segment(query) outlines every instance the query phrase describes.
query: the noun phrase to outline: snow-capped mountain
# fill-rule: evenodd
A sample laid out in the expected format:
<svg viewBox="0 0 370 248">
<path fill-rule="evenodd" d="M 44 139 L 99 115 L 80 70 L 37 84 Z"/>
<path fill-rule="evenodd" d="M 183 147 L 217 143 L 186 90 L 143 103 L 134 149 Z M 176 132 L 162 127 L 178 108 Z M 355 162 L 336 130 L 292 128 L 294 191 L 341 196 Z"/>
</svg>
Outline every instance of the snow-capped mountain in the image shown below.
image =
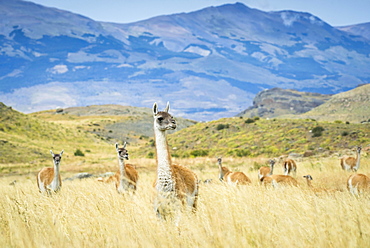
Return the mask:
<svg viewBox="0 0 370 248">
<path fill-rule="evenodd" d="M 198 120 L 209 120 L 232 116 L 252 105 L 253 97 L 261 90 L 276 87 L 321 93 L 338 93 L 370 81 L 370 40 L 335 28 L 311 14 L 291 11 L 265 12 L 238 3 L 206 8 L 195 12 L 160 16 L 134 23 L 124 24 L 98 22 L 73 13 L 19 0 L 0 0 L 0 101 L 22 112 L 30 112 L 60 107 L 83 106 L 95 104 L 118 104 L 145 107 L 151 107 L 155 101 L 164 107 L 165 101 L 170 101 L 173 115 Z"/>
</svg>

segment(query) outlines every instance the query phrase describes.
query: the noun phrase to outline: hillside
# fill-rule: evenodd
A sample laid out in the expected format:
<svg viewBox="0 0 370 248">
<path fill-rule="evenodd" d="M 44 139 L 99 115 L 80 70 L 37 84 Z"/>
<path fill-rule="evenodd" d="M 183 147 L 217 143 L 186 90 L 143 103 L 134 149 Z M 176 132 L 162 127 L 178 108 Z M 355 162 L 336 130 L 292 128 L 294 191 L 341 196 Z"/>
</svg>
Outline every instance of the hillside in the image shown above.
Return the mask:
<svg viewBox="0 0 370 248">
<path fill-rule="evenodd" d="M 264 90 L 257 94 L 253 101 L 253 106 L 252 106 L 238 114 L 237 116 L 248 117 L 255 117 L 255 116 L 267 118 L 271 118 L 289 114 L 296 115 L 302 114 L 309 111 L 318 106 L 324 103 L 330 99 L 331 95 L 326 95 L 315 93 L 306 92 L 302 92 L 294 90 L 287 90 L 279 88 L 272 88 L 274 89 Z"/>
<path fill-rule="evenodd" d="M 250 8 L 241 3 L 229 4 L 201 9 L 193 12 L 159 16 L 133 23 L 124 24 L 99 22 L 77 14 L 20 0 L 0 1 L 0 72 L 0 98 L 6 104 L 24 113 L 77 106 L 112 104 L 145 107 L 152 105 L 152 100 L 165 102 L 170 101 L 176 108 L 180 116 L 199 121 L 208 121 L 236 115 L 251 105 L 255 95 L 262 90 L 277 87 L 324 94 L 335 94 L 369 82 L 370 75 L 369 40 L 331 26 L 312 14 L 287 10 L 266 12 Z"/>
<path fill-rule="evenodd" d="M 29 115 L 51 122 L 60 124 L 69 127 L 85 131 L 97 135 L 102 139 L 110 142 L 123 141 L 129 142 L 130 144 L 147 142 L 148 140 L 153 138 L 153 119 L 151 109 L 149 108 L 115 105 L 90 105 L 92 106 L 80 107 L 76 107 L 38 112 Z M 171 132 L 172 133 L 195 124 L 197 122 L 179 117 L 175 117 L 178 125 L 176 130 Z"/>
<path fill-rule="evenodd" d="M 141 158 L 155 158 L 153 136 L 145 136 L 144 128 L 152 131 L 152 117 L 147 114 L 147 109 L 114 105 L 102 106 L 91 106 L 82 108 L 60 109 L 25 115 L 1 104 L 0 113 L 0 151 L 2 174 L 22 172 L 35 172 L 43 166 L 51 166 L 50 149 L 58 151 L 64 149 L 65 153 L 63 157 L 63 170 L 70 172 L 92 171 L 99 172 L 113 171 L 117 168 L 117 164 L 114 144 L 117 140 L 111 136 L 118 135 L 118 142 L 128 141 L 130 154 L 135 161 Z M 325 156 L 334 154 L 341 156 L 358 145 L 363 145 L 363 156 L 366 156 L 370 142 L 370 124 L 363 124 L 345 123 L 341 121 L 329 122 L 318 121 L 311 119 L 273 119 L 233 117 L 235 118 L 223 118 L 216 121 L 196 123 L 187 120 L 191 125 L 169 135 L 169 144 L 174 158 L 229 156 L 230 157 L 273 157 L 291 153 Z M 78 148 L 85 156 L 78 156 L 74 154 Z M 115 125 L 118 129 L 112 129 Z"/>
<path fill-rule="evenodd" d="M 302 115 L 293 115 L 302 120 L 275 118 L 267 119 L 258 117 L 250 118 L 245 117 L 223 118 L 212 122 L 199 123 L 175 117 L 178 123 L 185 122 L 177 131 L 169 135 L 169 143 L 172 148 L 173 157 L 219 156 L 218 155 L 241 157 L 258 156 L 275 156 L 292 152 L 302 154 L 307 151 L 316 154 L 326 156 L 333 153 L 341 153 L 346 150 L 351 149 L 355 146 L 361 144 L 365 147 L 370 145 L 370 138 L 367 134 L 370 130 L 369 125 L 351 123 L 347 124 L 337 118 L 332 123 L 319 121 L 309 118 L 302 119 Z M 112 143 L 117 139 L 127 140 L 135 148 L 134 153 L 136 157 L 154 158 L 154 144 L 152 128 L 152 118 L 150 109 L 116 105 L 96 105 L 87 107 L 69 108 L 61 110 L 52 110 L 31 114 L 32 116 L 72 128 L 81 130 L 95 134 L 103 140 Z M 325 129 L 318 135 L 312 132 L 316 126 Z M 309 95 L 316 100 L 316 94 Z M 320 100 L 324 96 L 317 96 Z"/>
<path fill-rule="evenodd" d="M 246 118 L 238 117 L 233 118 L 224 118 L 219 120 L 206 123 L 200 123 L 172 134 L 169 138 L 169 144 L 173 148 L 172 152 L 173 156 L 184 157 L 190 157 L 205 156 L 214 157 L 219 156 L 252 157 L 260 156 L 269 157 L 279 156 L 283 154 L 296 153 L 303 155 L 306 152 L 322 156 L 327 156 L 335 153 L 340 156 L 344 151 L 359 145 L 366 147 L 370 146 L 370 124 L 348 124 L 337 122 L 321 122 L 310 119 L 299 119 L 295 120 L 281 119 Z M 366 153 L 364 148 L 364 157 Z"/>
<path fill-rule="evenodd" d="M 345 122 L 355 123 L 366 122 L 370 122 L 370 84 L 366 84 L 358 87 L 352 90 L 334 95 L 325 103 L 321 105 L 302 115 L 302 118 L 313 118 L 317 120 L 324 121 L 332 121 L 339 120 Z"/>
<path fill-rule="evenodd" d="M 109 150 L 112 150 L 114 156 L 114 151 L 113 146 L 103 141 L 98 137 L 77 129 L 65 127 L 59 123 L 53 123 L 18 112 L 0 102 L 0 163 L 4 165 L 1 168 L 1 173 L 17 172 L 20 167 L 26 167 L 28 172 L 33 172 L 43 166 L 52 166 L 51 156 L 49 150 L 56 152 L 64 151 L 62 167 L 71 171 L 75 171 L 83 168 L 82 164 L 95 154 L 105 153 L 109 155 Z M 86 155 L 82 157 L 73 155 L 77 149 L 81 150 Z"/>
</svg>

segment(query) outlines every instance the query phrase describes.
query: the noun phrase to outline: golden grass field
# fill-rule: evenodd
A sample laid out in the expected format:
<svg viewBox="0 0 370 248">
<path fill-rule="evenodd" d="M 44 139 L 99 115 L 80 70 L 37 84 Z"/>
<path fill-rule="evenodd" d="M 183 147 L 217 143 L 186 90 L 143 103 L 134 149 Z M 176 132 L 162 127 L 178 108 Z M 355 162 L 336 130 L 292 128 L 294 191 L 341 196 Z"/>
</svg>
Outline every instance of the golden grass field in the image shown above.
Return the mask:
<svg viewBox="0 0 370 248">
<path fill-rule="evenodd" d="M 234 171 L 244 171 L 252 181 L 252 185 L 235 187 L 225 185 L 218 180 L 216 158 L 174 159 L 174 162 L 190 166 L 198 175 L 199 179 L 213 179 L 212 184 L 201 184 L 200 188 L 198 209 L 196 213 L 183 212 L 177 228 L 173 222 L 157 219 L 153 209 L 153 198 L 155 193 L 152 186 L 155 176 L 155 160 L 149 159 L 129 160 L 137 165 L 140 177 L 136 195 L 119 195 L 116 191 L 114 185 L 97 182 L 95 178 L 70 181 L 64 181 L 60 192 L 50 197 L 39 194 L 36 183 L 37 170 L 21 175 L 8 175 L 0 178 L 0 247 L 347 247 L 370 247 L 370 212 L 369 195 L 365 194 L 355 197 L 349 194 L 346 188 L 346 181 L 351 172 L 345 172 L 340 169 L 338 157 L 311 159 L 297 162 L 298 167 L 297 176 L 299 187 L 289 187 L 274 189 L 260 186 L 257 180 L 257 172 L 253 167 L 253 162 L 264 163 L 267 159 L 261 158 L 247 159 L 234 159 L 225 157 L 222 164 Z M 312 174 L 314 187 L 338 190 L 336 192 L 315 194 L 307 185 L 302 175 Z M 73 172 L 65 172 L 66 168 L 79 167 L 67 160 L 61 163 L 62 178 L 70 176 Z M 365 157 L 361 161 L 360 174 L 369 171 L 370 159 Z M 282 174 L 282 166 L 277 164 L 273 174 Z M 17 181 L 14 185 L 10 185 L 13 180 Z"/>
</svg>

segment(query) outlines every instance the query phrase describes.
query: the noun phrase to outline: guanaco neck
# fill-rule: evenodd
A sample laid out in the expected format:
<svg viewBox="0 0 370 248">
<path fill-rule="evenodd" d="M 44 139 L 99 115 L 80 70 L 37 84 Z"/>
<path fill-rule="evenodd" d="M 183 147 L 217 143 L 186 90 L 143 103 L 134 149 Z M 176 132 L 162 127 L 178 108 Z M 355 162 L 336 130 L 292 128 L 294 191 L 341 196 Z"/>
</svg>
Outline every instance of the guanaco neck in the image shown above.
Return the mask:
<svg viewBox="0 0 370 248">
<path fill-rule="evenodd" d="M 222 164 L 222 162 L 220 161 L 218 161 L 219 169 L 219 180 L 222 181 L 224 180 L 225 175 L 229 173 L 230 171 L 227 167 L 223 167 Z"/>
<path fill-rule="evenodd" d="M 312 184 L 310 179 L 306 178 L 307 183 L 308 187 L 312 188 Z"/>
<path fill-rule="evenodd" d="M 360 155 L 361 149 L 358 148 L 356 154 L 356 164 L 354 168 L 352 168 L 356 171 L 359 169 L 360 165 L 360 157 L 361 157 Z"/>
<path fill-rule="evenodd" d="M 222 169 L 222 162 L 219 158 L 218 160 L 219 172 L 219 180 L 222 181 L 223 181 L 224 173 Z"/>
<path fill-rule="evenodd" d="M 119 183 L 120 181 L 119 190 L 119 191 L 122 190 L 126 190 L 127 188 L 127 180 L 125 166 L 124 158 L 120 158 L 120 157 L 118 158 L 120 169 L 120 178 Z"/>
<path fill-rule="evenodd" d="M 270 164 L 270 173 L 266 176 L 270 176 L 273 175 L 274 165 L 274 164 L 272 161 Z"/>
<path fill-rule="evenodd" d="M 175 191 L 174 190 L 174 183 L 172 178 L 171 159 L 170 153 L 169 153 L 167 140 L 166 133 L 165 131 L 162 131 L 156 128 L 154 128 L 155 132 L 155 139 L 157 159 L 157 183 L 156 187 L 158 191 L 167 192 Z"/>
<path fill-rule="evenodd" d="M 54 167 L 54 176 L 53 180 L 51 184 L 51 188 L 55 191 L 59 189 L 60 185 L 60 179 L 59 181 L 60 176 L 60 172 L 59 170 L 60 166 L 60 162 L 61 161 L 57 162 L 54 160 L 53 159 Z"/>
</svg>

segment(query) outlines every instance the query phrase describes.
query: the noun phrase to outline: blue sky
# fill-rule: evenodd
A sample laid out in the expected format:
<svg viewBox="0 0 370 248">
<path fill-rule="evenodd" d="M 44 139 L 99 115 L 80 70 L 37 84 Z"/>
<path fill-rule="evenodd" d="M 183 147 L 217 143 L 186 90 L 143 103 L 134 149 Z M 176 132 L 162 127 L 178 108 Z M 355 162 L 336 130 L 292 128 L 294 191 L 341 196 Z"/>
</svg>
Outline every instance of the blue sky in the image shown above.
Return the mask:
<svg viewBox="0 0 370 248">
<path fill-rule="evenodd" d="M 98 21 L 102 21 L 122 23 L 127 23 L 146 19 L 160 15 L 195 11 L 210 6 L 218 6 L 227 3 L 241 2 L 250 7 L 266 11 L 289 10 L 308 12 L 318 17 L 333 26 L 339 26 L 370 22 L 370 0 L 241 0 L 237 1 L 217 0 L 29 0 L 32 2 L 38 3 L 45 6 L 54 7 L 83 15 Z"/>
</svg>

